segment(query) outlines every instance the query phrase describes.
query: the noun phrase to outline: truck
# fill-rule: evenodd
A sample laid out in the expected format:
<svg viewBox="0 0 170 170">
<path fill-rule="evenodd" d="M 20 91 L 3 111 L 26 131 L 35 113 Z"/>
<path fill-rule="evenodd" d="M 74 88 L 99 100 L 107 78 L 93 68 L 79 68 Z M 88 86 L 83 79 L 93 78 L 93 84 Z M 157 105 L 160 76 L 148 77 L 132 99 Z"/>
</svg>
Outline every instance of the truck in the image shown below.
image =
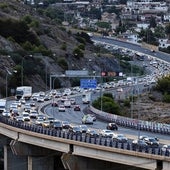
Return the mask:
<svg viewBox="0 0 170 170">
<path fill-rule="evenodd" d="M 83 92 L 82 99 L 83 104 L 90 104 L 91 98 L 91 92 Z"/>
<path fill-rule="evenodd" d="M 16 92 L 15 96 L 16 100 L 18 100 L 22 98 L 22 99 L 29 100 L 31 98 L 32 94 L 32 87 L 30 86 L 21 86 L 16 88 Z"/>
<path fill-rule="evenodd" d="M 5 112 L 6 104 L 6 99 L 0 99 L 0 112 L 1 114 L 4 110 Z"/>
</svg>

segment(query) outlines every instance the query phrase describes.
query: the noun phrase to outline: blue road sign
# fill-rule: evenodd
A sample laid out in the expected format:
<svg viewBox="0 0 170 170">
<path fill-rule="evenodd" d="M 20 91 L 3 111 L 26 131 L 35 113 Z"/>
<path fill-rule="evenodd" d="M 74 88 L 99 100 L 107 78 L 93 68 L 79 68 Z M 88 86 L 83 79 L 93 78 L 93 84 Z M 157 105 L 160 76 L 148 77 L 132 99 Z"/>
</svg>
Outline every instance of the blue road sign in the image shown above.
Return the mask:
<svg viewBox="0 0 170 170">
<path fill-rule="evenodd" d="M 96 88 L 97 87 L 97 83 L 96 79 L 81 79 L 80 82 L 80 87 L 83 88 L 89 89 L 90 88 Z"/>
</svg>

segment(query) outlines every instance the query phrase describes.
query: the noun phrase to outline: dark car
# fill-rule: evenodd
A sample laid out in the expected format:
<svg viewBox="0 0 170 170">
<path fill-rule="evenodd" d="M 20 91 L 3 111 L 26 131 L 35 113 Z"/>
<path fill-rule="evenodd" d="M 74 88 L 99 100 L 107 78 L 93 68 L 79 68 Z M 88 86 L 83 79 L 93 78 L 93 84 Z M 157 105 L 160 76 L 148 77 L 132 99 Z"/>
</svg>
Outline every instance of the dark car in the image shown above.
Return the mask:
<svg viewBox="0 0 170 170">
<path fill-rule="evenodd" d="M 70 123 L 67 121 L 62 121 L 62 128 L 65 129 L 69 129 L 70 127 Z"/>
<path fill-rule="evenodd" d="M 62 121 L 56 120 L 51 123 L 51 127 L 57 129 L 62 130 Z"/>
<path fill-rule="evenodd" d="M 118 127 L 116 123 L 108 123 L 106 127 L 106 129 L 111 130 L 118 130 Z"/>
<path fill-rule="evenodd" d="M 80 111 L 81 109 L 79 105 L 75 105 L 74 107 L 74 111 Z"/>
<path fill-rule="evenodd" d="M 81 128 L 78 126 L 72 126 L 69 128 L 69 132 L 70 132 L 74 134 L 81 134 Z"/>
<path fill-rule="evenodd" d="M 58 107 L 58 103 L 56 102 L 52 102 L 51 105 L 53 107 Z"/>
<path fill-rule="evenodd" d="M 142 148 L 146 148 L 148 145 L 144 140 L 136 139 L 132 141 L 132 145 L 133 147 Z"/>
<path fill-rule="evenodd" d="M 150 137 L 142 139 L 150 146 L 155 147 L 159 147 L 159 143 L 157 139 L 156 141 L 156 139 L 152 137 Z"/>
<path fill-rule="evenodd" d="M 99 137 L 99 132 L 97 130 L 93 129 L 88 129 L 86 133 L 87 136 L 94 137 Z"/>
</svg>

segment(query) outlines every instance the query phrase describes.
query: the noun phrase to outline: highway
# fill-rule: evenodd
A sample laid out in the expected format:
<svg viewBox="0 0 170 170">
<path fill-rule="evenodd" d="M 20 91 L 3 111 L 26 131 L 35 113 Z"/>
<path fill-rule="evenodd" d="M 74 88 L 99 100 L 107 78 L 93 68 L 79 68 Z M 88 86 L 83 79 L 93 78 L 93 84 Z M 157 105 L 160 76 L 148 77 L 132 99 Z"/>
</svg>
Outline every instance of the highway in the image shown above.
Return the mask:
<svg viewBox="0 0 170 170">
<path fill-rule="evenodd" d="M 80 96 L 79 96 L 77 97 L 76 98 L 76 103 L 80 105 L 81 107 L 81 111 L 74 111 L 73 108 L 67 108 L 66 112 L 58 112 L 58 108 L 56 107 L 51 107 L 50 104 L 47 108 L 46 106 L 45 112 L 50 116 L 54 116 L 56 119 L 63 120 L 61 121 L 66 120 L 70 122 L 71 123 L 80 125 L 81 124 L 81 120 L 84 113 L 82 111 L 87 105 L 82 104 L 82 100 Z M 92 39 L 96 41 L 98 41 L 118 46 L 143 53 L 149 56 L 152 56 L 168 62 L 170 62 L 170 60 L 169 55 L 161 52 L 154 52 L 156 53 L 151 52 L 151 50 L 143 48 L 139 45 L 135 45 L 130 43 L 124 42 L 117 40 L 110 39 L 102 37 L 93 37 Z M 153 136 L 154 137 L 155 136 L 159 138 L 161 143 L 165 143 L 169 144 L 170 136 L 158 134 L 154 134 L 150 132 L 146 132 L 122 127 L 119 127 L 118 133 L 122 133 L 126 135 L 129 138 L 134 139 L 141 135 Z M 147 89 L 149 87 L 144 87 L 144 83 L 139 83 L 135 85 L 123 87 L 123 93 L 118 93 L 115 88 L 108 92 L 111 92 L 115 98 L 123 98 L 132 94 L 132 90 L 135 90 L 139 94 L 143 92 L 143 89 Z M 93 125 L 88 125 L 88 127 L 97 129 L 101 130 L 106 128 L 106 122 L 102 122 L 101 120 L 97 120 Z M 159 72 L 159 70 L 154 68 L 153 66 L 149 66 L 150 74 L 152 74 L 156 69 L 156 72 Z M 100 92 L 99 92 L 92 95 L 92 100 L 93 100 L 99 96 L 100 96 Z M 149 65 L 149 61 L 148 60 L 143 62 Z M 142 62 L 137 63 L 142 65 Z"/>
<path fill-rule="evenodd" d="M 121 41 L 119 40 L 107 38 L 105 37 L 93 36 L 92 39 L 94 41 L 98 41 L 103 43 L 107 43 L 113 45 L 125 48 L 131 50 L 138 52 L 139 52 L 152 56 L 156 57 L 167 62 L 170 62 L 170 54 L 168 54 L 158 51 L 152 52 L 151 50 L 144 48 L 140 45 L 130 43 Z"/>
<path fill-rule="evenodd" d="M 81 125 L 82 123 L 82 116 L 84 115 L 83 110 L 83 109 L 88 106 L 86 104 L 82 104 L 81 97 L 80 96 L 76 97 L 76 103 L 80 105 L 81 107 L 81 111 L 74 111 L 73 108 L 74 107 L 68 108 L 67 107 L 65 112 L 58 112 L 58 108 L 56 107 L 51 107 L 51 105 L 48 105 L 45 109 L 45 113 L 49 116 L 54 116 L 56 119 L 64 121 L 65 120 L 69 121 L 72 124 Z M 153 137 L 157 137 L 160 139 L 160 143 L 167 144 L 169 144 L 170 138 L 170 136 L 166 135 L 156 134 L 154 134 L 150 132 L 135 130 L 128 128 L 123 127 L 119 127 L 118 131 L 115 131 L 115 133 L 119 133 L 124 134 L 130 139 L 137 139 L 139 135 L 140 136 L 145 135 Z M 92 128 L 100 130 L 102 129 L 106 129 L 106 126 L 107 122 L 103 122 L 103 121 L 97 119 L 93 124 L 94 125 L 88 125 L 87 124 L 88 128 Z M 93 97 L 95 98 L 94 95 Z"/>
</svg>

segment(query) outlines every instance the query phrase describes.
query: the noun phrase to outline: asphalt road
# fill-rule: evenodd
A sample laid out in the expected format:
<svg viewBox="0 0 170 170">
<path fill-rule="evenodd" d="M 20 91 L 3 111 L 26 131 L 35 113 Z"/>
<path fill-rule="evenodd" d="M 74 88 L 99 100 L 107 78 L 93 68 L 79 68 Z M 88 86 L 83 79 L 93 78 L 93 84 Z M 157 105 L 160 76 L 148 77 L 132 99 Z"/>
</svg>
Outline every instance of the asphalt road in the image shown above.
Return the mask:
<svg viewBox="0 0 170 170">
<path fill-rule="evenodd" d="M 109 44 L 118 46 L 131 50 L 138 52 L 140 52 L 148 55 L 153 56 L 165 61 L 170 62 L 170 54 L 168 54 L 158 51 L 152 52 L 151 50 L 144 48 L 140 45 L 130 43 L 121 41 L 119 40 L 106 38 L 106 37 L 93 36 L 92 39 L 92 40 L 97 41 L 104 42 Z"/>
</svg>

